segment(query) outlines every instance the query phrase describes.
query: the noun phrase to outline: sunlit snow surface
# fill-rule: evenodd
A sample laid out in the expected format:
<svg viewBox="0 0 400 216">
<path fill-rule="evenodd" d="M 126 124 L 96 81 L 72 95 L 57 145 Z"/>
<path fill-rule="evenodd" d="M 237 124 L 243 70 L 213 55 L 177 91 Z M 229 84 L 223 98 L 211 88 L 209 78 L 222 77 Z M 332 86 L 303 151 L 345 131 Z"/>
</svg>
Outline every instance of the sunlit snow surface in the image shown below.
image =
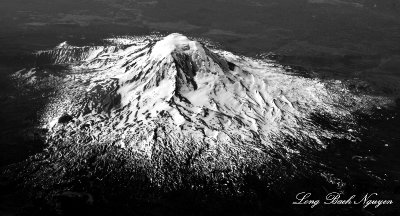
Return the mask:
<svg viewBox="0 0 400 216">
<path fill-rule="evenodd" d="M 18 72 L 13 76 L 26 80 L 28 84 L 33 85 L 51 81 L 55 88 L 55 93 L 43 113 L 41 126 L 49 130 L 47 140 L 50 145 L 68 141 L 91 144 L 106 143 L 132 151 L 150 159 L 157 156 L 161 149 L 168 148 L 177 154 L 182 151 L 187 151 L 187 145 L 195 146 L 201 165 L 223 158 L 227 160 L 244 160 L 256 156 L 268 160 L 270 154 L 278 152 L 286 159 L 300 153 L 303 148 L 319 150 L 327 147 L 323 140 L 334 138 L 355 139 L 357 128 L 353 123 L 353 112 L 367 112 L 371 107 L 384 106 L 390 102 L 388 99 L 364 95 L 355 95 L 349 92 L 341 81 L 324 81 L 302 77 L 288 72 L 281 66 L 272 61 L 255 59 L 236 55 L 226 51 L 213 49 L 179 34 L 172 34 L 164 38 L 158 37 L 139 37 L 108 39 L 105 46 L 95 46 L 77 47 L 63 43 L 52 50 L 37 52 L 38 59 L 47 59 L 55 65 L 67 66 L 55 73 L 47 73 L 35 68 Z M 324 127 L 314 121 L 314 115 L 321 115 L 340 124 L 340 130 Z M 67 123 L 59 123 L 59 118 L 67 114 L 73 118 Z M 289 139 L 293 141 L 290 145 L 284 141 Z M 39 81 L 35 78 L 35 74 L 41 77 Z"/>
</svg>

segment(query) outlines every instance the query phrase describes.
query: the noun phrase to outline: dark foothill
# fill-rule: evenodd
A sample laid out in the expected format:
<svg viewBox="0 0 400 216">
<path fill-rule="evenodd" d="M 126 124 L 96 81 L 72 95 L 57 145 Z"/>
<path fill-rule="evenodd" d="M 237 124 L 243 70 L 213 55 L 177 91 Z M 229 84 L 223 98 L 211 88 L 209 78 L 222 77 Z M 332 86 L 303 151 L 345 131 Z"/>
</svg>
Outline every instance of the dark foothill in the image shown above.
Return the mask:
<svg viewBox="0 0 400 216">
<path fill-rule="evenodd" d="M 58 123 L 63 124 L 67 123 L 73 120 L 73 117 L 68 114 L 64 114 L 59 118 Z"/>
</svg>

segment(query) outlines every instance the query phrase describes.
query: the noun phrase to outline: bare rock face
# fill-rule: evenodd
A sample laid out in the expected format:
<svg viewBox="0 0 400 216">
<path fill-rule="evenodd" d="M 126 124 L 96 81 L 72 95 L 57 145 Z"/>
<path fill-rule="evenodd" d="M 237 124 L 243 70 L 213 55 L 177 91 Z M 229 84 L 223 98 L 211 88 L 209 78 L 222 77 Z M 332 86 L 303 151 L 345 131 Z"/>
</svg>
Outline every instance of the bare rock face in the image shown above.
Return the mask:
<svg viewBox="0 0 400 216">
<path fill-rule="evenodd" d="M 65 70 L 52 75 L 56 91 L 43 113 L 41 126 L 49 130 L 46 138 L 50 149 L 68 143 L 78 146 L 107 146 L 103 148 L 116 148 L 134 155 L 134 160 L 141 160 L 152 167 L 150 180 L 162 186 L 169 178 L 174 185 L 181 182 L 184 171 L 176 167 L 186 166 L 185 170 L 211 177 L 216 170 L 226 170 L 229 174 L 230 181 L 239 181 L 241 175 L 250 168 L 268 164 L 267 169 L 277 169 L 276 161 L 290 161 L 297 157 L 306 158 L 304 151 L 318 150 L 326 147 L 326 140 L 337 138 L 354 139 L 353 117 L 352 113 L 358 111 L 367 112 L 371 106 L 389 104 L 389 99 L 362 95 L 352 95 L 340 81 L 321 82 L 321 80 L 299 77 L 288 72 L 282 67 L 269 60 L 261 60 L 238 56 L 226 51 L 208 48 L 204 45 L 179 34 L 172 34 L 164 38 L 135 38 L 110 40 L 109 44 L 103 46 L 77 47 L 64 43 L 52 50 L 38 52 L 37 57 L 42 61 L 65 66 Z M 336 127 L 328 127 L 315 120 L 315 116 L 322 116 L 330 122 L 335 122 Z M 69 119 L 62 124 L 56 124 L 65 113 L 69 114 Z M 19 71 L 16 77 L 25 77 L 33 71 Z"/>
</svg>

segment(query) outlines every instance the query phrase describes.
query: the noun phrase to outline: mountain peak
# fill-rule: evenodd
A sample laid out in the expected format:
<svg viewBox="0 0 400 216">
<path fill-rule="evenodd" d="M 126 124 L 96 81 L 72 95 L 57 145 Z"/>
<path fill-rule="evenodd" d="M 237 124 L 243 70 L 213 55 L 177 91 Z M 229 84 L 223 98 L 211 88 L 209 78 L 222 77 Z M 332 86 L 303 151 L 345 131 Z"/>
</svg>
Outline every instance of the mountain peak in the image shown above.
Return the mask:
<svg viewBox="0 0 400 216">
<path fill-rule="evenodd" d="M 124 40 L 124 46 L 118 43 L 114 43 L 103 46 L 60 46 L 52 50 L 38 53 L 42 57 L 54 59 L 55 64 L 68 65 L 69 73 L 63 74 L 63 82 L 59 86 L 57 96 L 49 105 L 43 116 L 44 126 L 50 130 L 50 136 L 55 143 L 59 137 L 67 137 L 73 142 L 82 142 L 79 134 L 90 135 L 90 142 L 110 142 L 140 152 L 151 157 L 160 143 L 171 145 L 174 150 L 189 143 L 205 146 L 208 153 L 203 156 L 235 151 L 241 157 L 249 157 L 250 152 L 265 152 L 266 148 L 280 149 L 279 151 L 295 154 L 302 146 L 285 145 L 283 140 L 289 138 L 301 142 L 311 140 L 324 146 L 323 139 L 344 136 L 343 131 L 333 131 L 319 126 L 313 119 L 316 114 L 338 119 L 342 122 L 351 122 L 353 117 L 351 113 L 359 109 L 366 109 L 366 104 L 359 101 L 371 101 L 376 99 L 363 98 L 345 93 L 340 82 L 331 84 L 315 79 L 310 79 L 289 74 L 280 66 L 267 61 L 239 56 L 227 51 L 211 49 L 180 34 L 175 33 L 162 38 L 152 38 Z M 67 124 L 57 124 L 58 120 L 65 112 L 74 118 Z M 375 104 L 382 103 L 378 97 Z"/>
<path fill-rule="evenodd" d="M 172 33 L 156 43 L 153 48 L 152 51 L 152 56 L 155 57 L 164 58 L 169 55 L 170 55 L 175 52 L 179 53 L 192 54 L 194 51 L 202 56 L 205 56 L 205 52 L 202 46 L 199 42 L 190 40 L 185 36 L 181 34 L 177 33 Z"/>
</svg>

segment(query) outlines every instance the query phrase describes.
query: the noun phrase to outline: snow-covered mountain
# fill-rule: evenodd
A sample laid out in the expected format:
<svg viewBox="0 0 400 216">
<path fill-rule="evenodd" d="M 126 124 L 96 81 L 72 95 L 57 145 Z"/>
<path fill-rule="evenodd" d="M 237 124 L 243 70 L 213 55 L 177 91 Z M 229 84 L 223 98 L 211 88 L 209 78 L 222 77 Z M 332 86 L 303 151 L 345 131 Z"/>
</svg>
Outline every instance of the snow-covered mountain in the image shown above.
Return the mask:
<svg viewBox="0 0 400 216">
<path fill-rule="evenodd" d="M 38 61 L 64 66 L 56 72 L 49 74 L 37 68 L 17 72 L 14 76 L 26 80 L 32 86 L 40 86 L 40 83 L 52 81 L 56 90 L 42 115 L 42 127 L 48 129 L 47 141 L 52 147 L 61 142 L 92 144 L 104 143 L 134 152 L 148 159 L 152 160 L 167 152 L 178 160 L 189 155 L 197 166 L 212 170 L 219 166 L 232 168 L 232 163 L 260 160 L 267 161 L 276 153 L 288 159 L 301 153 L 305 149 L 321 149 L 326 147 L 325 140 L 335 138 L 356 139 L 357 127 L 353 123 L 353 113 L 357 111 L 366 112 L 373 106 L 382 106 L 390 102 L 384 98 L 353 94 L 347 90 L 342 82 L 305 78 L 289 72 L 283 67 L 269 60 L 262 60 L 239 56 L 229 52 L 210 48 L 203 44 L 189 39 L 181 34 L 172 34 L 165 37 L 128 38 L 108 40 L 107 44 L 103 46 L 76 47 L 63 43 L 52 50 L 37 52 Z M 335 122 L 336 127 L 326 127 L 316 120 L 316 116 L 322 116 L 330 122 Z"/>
</svg>

